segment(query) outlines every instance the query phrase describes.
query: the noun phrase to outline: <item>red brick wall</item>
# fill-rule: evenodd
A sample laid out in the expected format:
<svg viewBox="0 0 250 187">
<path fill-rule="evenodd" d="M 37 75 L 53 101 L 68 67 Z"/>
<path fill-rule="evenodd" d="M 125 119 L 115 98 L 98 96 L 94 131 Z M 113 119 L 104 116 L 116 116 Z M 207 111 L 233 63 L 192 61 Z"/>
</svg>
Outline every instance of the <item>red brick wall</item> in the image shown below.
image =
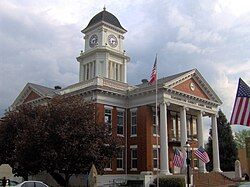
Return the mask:
<svg viewBox="0 0 250 187">
<path fill-rule="evenodd" d="M 190 94 L 196 96 L 207 99 L 210 99 L 207 96 L 199 86 L 194 80 L 195 79 L 190 78 L 192 79 L 187 80 L 180 84 L 174 87 L 174 89 Z M 195 89 L 193 92 L 190 87 L 190 83 L 194 83 L 195 87 Z"/>
<path fill-rule="evenodd" d="M 42 96 L 40 96 L 34 92 L 32 90 L 31 92 L 25 99 L 23 103 L 26 103 L 33 100 L 40 98 Z"/>
</svg>

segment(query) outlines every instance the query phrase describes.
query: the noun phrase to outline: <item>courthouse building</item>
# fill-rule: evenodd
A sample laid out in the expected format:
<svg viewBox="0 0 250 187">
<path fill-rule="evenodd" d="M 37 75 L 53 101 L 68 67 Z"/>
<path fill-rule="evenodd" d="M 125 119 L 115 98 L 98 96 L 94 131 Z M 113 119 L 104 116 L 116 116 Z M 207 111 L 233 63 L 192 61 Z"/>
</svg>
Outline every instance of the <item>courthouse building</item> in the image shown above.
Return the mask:
<svg viewBox="0 0 250 187">
<path fill-rule="evenodd" d="M 200 146 L 204 147 L 203 134 L 203 121 L 204 117 L 210 117 L 212 126 L 213 142 L 213 162 L 215 171 L 220 171 L 217 130 L 217 123 L 216 119 L 218 108 L 222 103 L 220 99 L 197 69 L 193 69 L 164 77 L 157 80 L 157 90 L 158 106 L 156 110 L 155 83 L 151 85 L 146 80 L 142 80 L 141 84 L 137 85 L 129 85 L 127 82 L 127 63 L 129 63 L 130 59 L 125 52 L 123 45 L 126 30 L 115 16 L 104 9 L 104 10 L 94 16 L 82 31 L 84 35 L 85 45 L 85 50 L 81 52 L 77 59 L 79 63 L 79 82 L 62 89 L 60 87 L 50 88 L 36 84 L 28 83 L 13 103 L 12 108 L 24 103 L 39 104 L 47 101 L 56 95 L 61 94 L 81 94 L 85 99 L 90 99 L 96 103 L 100 119 L 112 127 L 112 137 L 120 137 L 124 139 L 124 149 L 120 151 L 117 158 L 113 158 L 109 165 L 105 169 L 104 175 L 98 177 L 98 185 L 105 184 L 121 179 L 144 181 L 151 180 L 157 169 L 160 174 L 169 175 L 180 172 L 179 169 L 173 166 L 172 162 L 174 154 L 174 147 L 183 150 L 188 140 L 191 145 L 191 150 L 192 154 L 191 167 L 195 170 L 205 171 L 205 165 L 196 158 L 192 153 Z M 159 118 L 159 131 L 157 131 L 156 112 Z M 159 151 L 159 168 L 157 168 L 157 148 Z"/>
</svg>

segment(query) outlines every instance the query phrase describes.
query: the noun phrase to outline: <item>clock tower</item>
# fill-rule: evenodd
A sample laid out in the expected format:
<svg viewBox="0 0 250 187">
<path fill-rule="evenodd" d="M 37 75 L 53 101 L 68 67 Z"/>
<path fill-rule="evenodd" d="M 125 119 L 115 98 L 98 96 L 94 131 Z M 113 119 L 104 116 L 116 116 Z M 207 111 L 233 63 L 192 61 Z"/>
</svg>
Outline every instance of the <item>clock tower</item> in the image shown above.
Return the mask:
<svg viewBox="0 0 250 187">
<path fill-rule="evenodd" d="M 95 77 L 103 77 L 126 83 L 127 81 L 126 73 L 127 69 L 126 66 L 129 61 L 129 57 L 125 55 L 125 51 L 123 48 L 123 42 L 124 38 L 123 34 L 127 32 L 121 25 L 118 19 L 114 15 L 110 13 L 104 8 L 101 12 L 95 15 L 90 21 L 86 28 L 81 31 L 85 34 L 84 41 L 85 39 L 85 49 L 76 60 L 80 63 L 79 82 L 89 80 Z"/>
</svg>

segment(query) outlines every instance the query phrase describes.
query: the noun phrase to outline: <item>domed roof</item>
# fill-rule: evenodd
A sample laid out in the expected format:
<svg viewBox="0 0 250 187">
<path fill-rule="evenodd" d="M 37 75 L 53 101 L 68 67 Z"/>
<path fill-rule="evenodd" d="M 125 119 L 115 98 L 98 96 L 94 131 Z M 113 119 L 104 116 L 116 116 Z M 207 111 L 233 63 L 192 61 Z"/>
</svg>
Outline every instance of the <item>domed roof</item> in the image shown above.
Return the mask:
<svg viewBox="0 0 250 187">
<path fill-rule="evenodd" d="M 114 15 L 109 12 L 104 8 L 104 10 L 97 14 L 92 18 L 87 26 L 84 30 L 102 21 L 106 22 L 119 28 L 126 31 L 126 29 L 124 29 L 121 25 L 119 21 Z"/>
</svg>

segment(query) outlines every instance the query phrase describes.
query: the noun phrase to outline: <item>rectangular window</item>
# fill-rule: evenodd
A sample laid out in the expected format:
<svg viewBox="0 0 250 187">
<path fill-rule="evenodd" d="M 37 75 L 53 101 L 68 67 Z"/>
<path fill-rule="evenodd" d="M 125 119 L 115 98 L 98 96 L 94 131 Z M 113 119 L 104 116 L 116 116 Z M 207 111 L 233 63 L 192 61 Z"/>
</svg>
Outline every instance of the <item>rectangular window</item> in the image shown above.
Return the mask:
<svg viewBox="0 0 250 187">
<path fill-rule="evenodd" d="M 112 169 L 112 159 L 110 159 L 110 161 L 104 169 L 104 171 L 111 171 Z"/>
<path fill-rule="evenodd" d="M 177 136 L 177 140 L 180 140 L 180 130 L 181 132 L 180 127 L 180 117 L 178 116 L 177 126 L 178 130 Z"/>
<path fill-rule="evenodd" d="M 157 135 L 158 134 L 159 136 L 159 116 L 158 119 L 158 124 L 156 122 L 156 113 L 154 109 L 153 114 L 153 135 Z M 158 129 L 157 128 L 158 125 Z"/>
<path fill-rule="evenodd" d="M 194 137 L 197 137 L 197 119 L 195 118 L 193 118 L 192 121 L 193 133 Z"/>
<path fill-rule="evenodd" d="M 187 137 L 190 138 L 191 138 L 191 116 L 187 116 Z"/>
<path fill-rule="evenodd" d="M 133 170 L 137 170 L 137 149 L 136 148 L 132 148 L 131 151 L 131 169 Z"/>
<path fill-rule="evenodd" d="M 158 150 L 158 158 L 157 155 L 157 148 L 155 148 L 157 147 L 153 148 L 153 168 L 156 169 L 158 168 L 159 170 L 159 167 L 157 167 L 157 162 L 160 152 L 159 147 Z"/>
<path fill-rule="evenodd" d="M 112 109 L 106 108 L 105 109 L 105 120 L 104 118 L 105 123 L 107 126 L 110 133 L 112 133 Z"/>
<path fill-rule="evenodd" d="M 124 152 L 121 148 L 118 152 L 117 157 L 117 170 L 123 170 L 124 168 L 124 161 L 123 156 Z"/>
<path fill-rule="evenodd" d="M 87 64 L 86 75 L 86 80 L 89 80 L 90 74 L 90 69 L 89 64 Z"/>
<path fill-rule="evenodd" d="M 176 137 L 176 116 L 172 116 L 171 119 L 172 117 L 172 126 L 173 124 L 172 131 L 172 140 L 177 140 Z"/>
<path fill-rule="evenodd" d="M 131 136 L 133 136 L 137 135 L 137 111 L 131 111 Z"/>
<path fill-rule="evenodd" d="M 115 80 L 119 81 L 119 64 L 115 64 Z"/>
<path fill-rule="evenodd" d="M 124 112 L 122 111 L 118 111 L 117 114 L 117 135 L 124 135 Z"/>
</svg>

